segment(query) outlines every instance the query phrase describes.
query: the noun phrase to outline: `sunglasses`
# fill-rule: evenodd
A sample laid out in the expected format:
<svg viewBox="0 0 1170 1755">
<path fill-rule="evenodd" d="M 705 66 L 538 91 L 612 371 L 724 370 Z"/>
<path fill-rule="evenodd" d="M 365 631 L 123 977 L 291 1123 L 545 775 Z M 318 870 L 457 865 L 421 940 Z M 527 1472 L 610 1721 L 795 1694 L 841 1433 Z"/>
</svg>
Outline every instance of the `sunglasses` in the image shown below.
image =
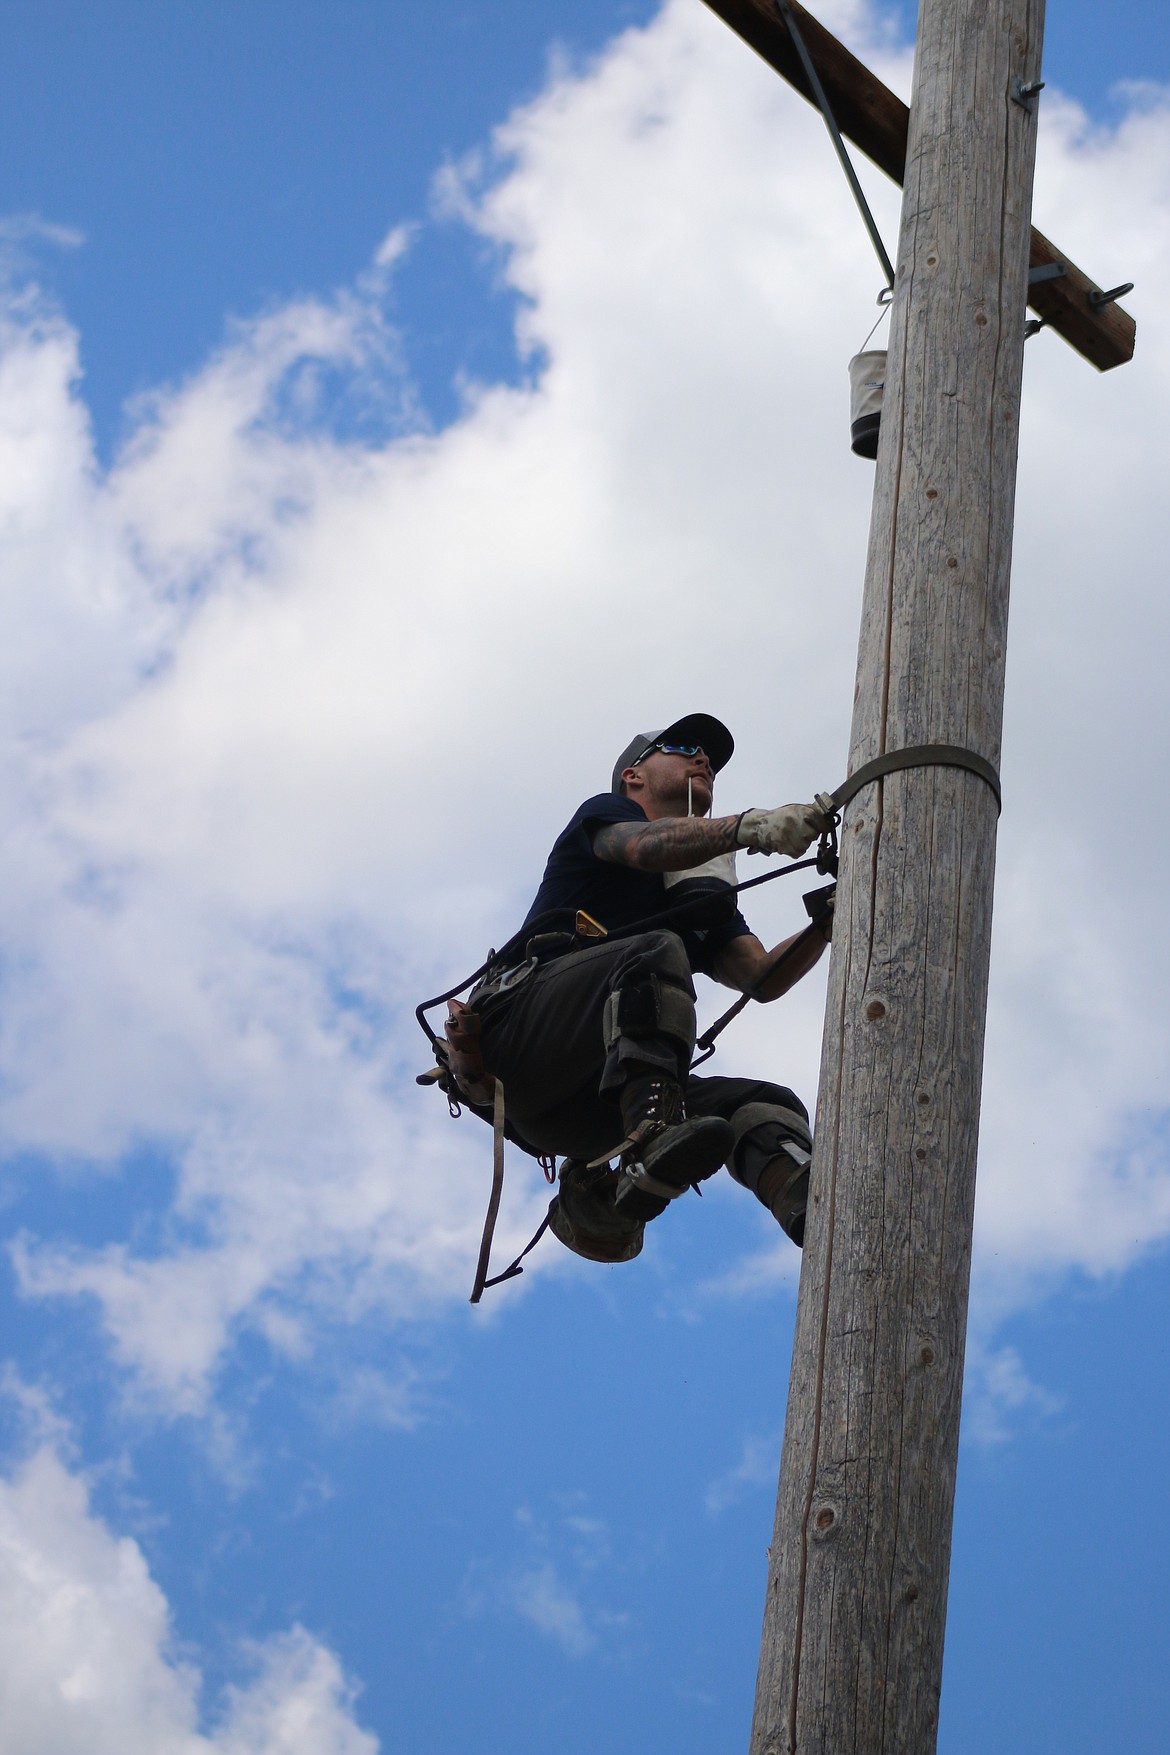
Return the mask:
<svg viewBox="0 0 1170 1755">
<path fill-rule="evenodd" d="M 657 752 L 691 758 L 702 752 L 702 746 L 698 744 L 688 744 L 660 741 L 649 746 L 637 759 L 639 763 L 650 754 Z"/>
</svg>

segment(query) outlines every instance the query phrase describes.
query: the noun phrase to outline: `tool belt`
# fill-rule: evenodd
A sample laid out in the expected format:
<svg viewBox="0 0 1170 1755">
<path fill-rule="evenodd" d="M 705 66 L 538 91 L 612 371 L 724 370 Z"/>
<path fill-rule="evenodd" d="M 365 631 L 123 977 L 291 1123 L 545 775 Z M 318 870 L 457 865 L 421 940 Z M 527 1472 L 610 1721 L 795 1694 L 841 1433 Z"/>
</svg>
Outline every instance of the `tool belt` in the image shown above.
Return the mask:
<svg viewBox="0 0 1170 1755">
<path fill-rule="evenodd" d="M 523 961 L 506 968 L 491 969 L 470 993 L 466 1004 L 454 998 L 447 1001 L 448 1013 L 444 1027 L 447 1066 L 458 1090 L 470 1105 L 490 1107 L 493 1102 L 496 1080 L 485 1064 L 482 1051 L 482 1010 L 502 996 L 511 995 L 525 983 L 540 964 L 577 948 L 579 941 L 574 933 L 564 932 L 536 935 L 527 942 Z"/>
<path fill-rule="evenodd" d="M 437 1084 L 445 1093 L 453 1115 L 458 1115 L 460 1098 L 493 1128 L 493 1180 L 471 1299 L 476 1304 L 485 1289 L 523 1272 L 521 1262 L 543 1235 L 558 1201 L 554 1196 L 548 1214 L 532 1239 L 503 1273 L 488 1278 L 491 1244 L 502 1191 L 504 1167 L 504 1139 L 509 1138 L 540 1162 L 549 1183 L 556 1180 L 555 1159 L 534 1149 L 513 1132 L 506 1121 L 503 1083 L 485 1064 L 482 1046 L 482 1010 L 519 990 L 541 963 L 578 949 L 582 942 L 606 937 L 606 929 L 583 911 L 576 912 L 573 931 L 539 933 L 527 940 L 522 961 L 507 965 L 491 956 L 466 1003 L 449 996 L 442 1042 L 428 1029 L 438 1063 L 415 1080 L 420 1085 Z"/>
<path fill-rule="evenodd" d="M 581 938 L 574 932 L 550 932 L 535 935 L 526 942 L 522 961 L 506 966 L 489 966 L 487 972 L 468 995 L 468 1005 L 479 1010 L 499 996 L 512 993 L 525 983 L 539 965 L 581 948 Z"/>
</svg>

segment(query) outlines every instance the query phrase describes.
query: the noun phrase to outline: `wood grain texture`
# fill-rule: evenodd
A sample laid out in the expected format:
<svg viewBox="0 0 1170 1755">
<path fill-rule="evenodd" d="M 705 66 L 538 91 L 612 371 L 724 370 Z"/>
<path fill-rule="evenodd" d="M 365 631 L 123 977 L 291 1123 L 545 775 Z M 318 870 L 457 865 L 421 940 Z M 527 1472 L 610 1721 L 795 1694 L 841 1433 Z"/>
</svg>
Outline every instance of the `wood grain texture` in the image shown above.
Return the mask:
<svg viewBox="0 0 1170 1755">
<path fill-rule="evenodd" d="M 905 175 L 909 114 L 907 105 L 795 0 L 791 0 L 801 32 L 841 133 L 900 185 Z M 1089 295 L 1103 290 L 1040 232 L 1032 230 L 1029 262 L 1034 268 L 1063 263 L 1066 275 L 1039 283 L 1027 292 L 1019 310 L 1027 304 L 1078 352 L 1102 371 L 1128 362 L 1134 355 L 1136 332 L 1135 320 L 1117 303 L 1094 310 Z M 772 0 L 704 0 L 706 4 L 811 104 L 815 101 L 785 22 Z"/>
<path fill-rule="evenodd" d="M 991 789 L 973 773 L 936 767 L 894 774 L 863 789 L 845 811 L 812 1179 L 752 1741 L 753 1755 L 928 1755 L 936 1741 L 964 1348 L 997 812 Z M 1036 118 L 1009 99 L 1013 79 L 1037 77 L 1044 0 L 922 0 L 900 247 L 863 610 L 849 772 L 883 752 L 926 741 L 964 745 L 999 766 L 1006 632 Z"/>
</svg>

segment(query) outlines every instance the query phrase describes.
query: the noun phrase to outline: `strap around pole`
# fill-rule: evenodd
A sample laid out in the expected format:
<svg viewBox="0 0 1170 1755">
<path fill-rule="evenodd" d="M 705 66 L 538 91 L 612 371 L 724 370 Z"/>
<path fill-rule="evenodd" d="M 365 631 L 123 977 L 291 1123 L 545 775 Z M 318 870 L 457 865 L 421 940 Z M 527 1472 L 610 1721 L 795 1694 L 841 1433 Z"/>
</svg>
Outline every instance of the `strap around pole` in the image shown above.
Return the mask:
<svg viewBox="0 0 1170 1755">
<path fill-rule="evenodd" d="M 963 768 L 978 775 L 991 789 L 995 797 L 998 811 L 1003 810 L 999 774 L 989 761 L 964 747 L 941 744 L 924 744 L 886 753 L 864 764 L 831 794 L 834 807 L 840 811 L 867 784 L 892 772 L 925 766 L 945 766 Z"/>
</svg>

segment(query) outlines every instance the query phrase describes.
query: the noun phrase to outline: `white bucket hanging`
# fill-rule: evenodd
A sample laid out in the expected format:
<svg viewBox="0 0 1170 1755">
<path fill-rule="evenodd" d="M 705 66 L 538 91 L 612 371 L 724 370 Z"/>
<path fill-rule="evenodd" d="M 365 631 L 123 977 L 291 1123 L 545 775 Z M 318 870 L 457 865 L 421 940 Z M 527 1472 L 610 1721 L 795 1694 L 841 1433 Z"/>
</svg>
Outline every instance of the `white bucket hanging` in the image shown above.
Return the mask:
<svg viewBox="0 0 1170 1755">
<path fill-rule="evenodd" d="M 851 433 L 851 448 L 854 454 L 870 459 L 876 458 L 887 357 L 886 349 L 858 353 L 849 361 Z"/>
</svg>

